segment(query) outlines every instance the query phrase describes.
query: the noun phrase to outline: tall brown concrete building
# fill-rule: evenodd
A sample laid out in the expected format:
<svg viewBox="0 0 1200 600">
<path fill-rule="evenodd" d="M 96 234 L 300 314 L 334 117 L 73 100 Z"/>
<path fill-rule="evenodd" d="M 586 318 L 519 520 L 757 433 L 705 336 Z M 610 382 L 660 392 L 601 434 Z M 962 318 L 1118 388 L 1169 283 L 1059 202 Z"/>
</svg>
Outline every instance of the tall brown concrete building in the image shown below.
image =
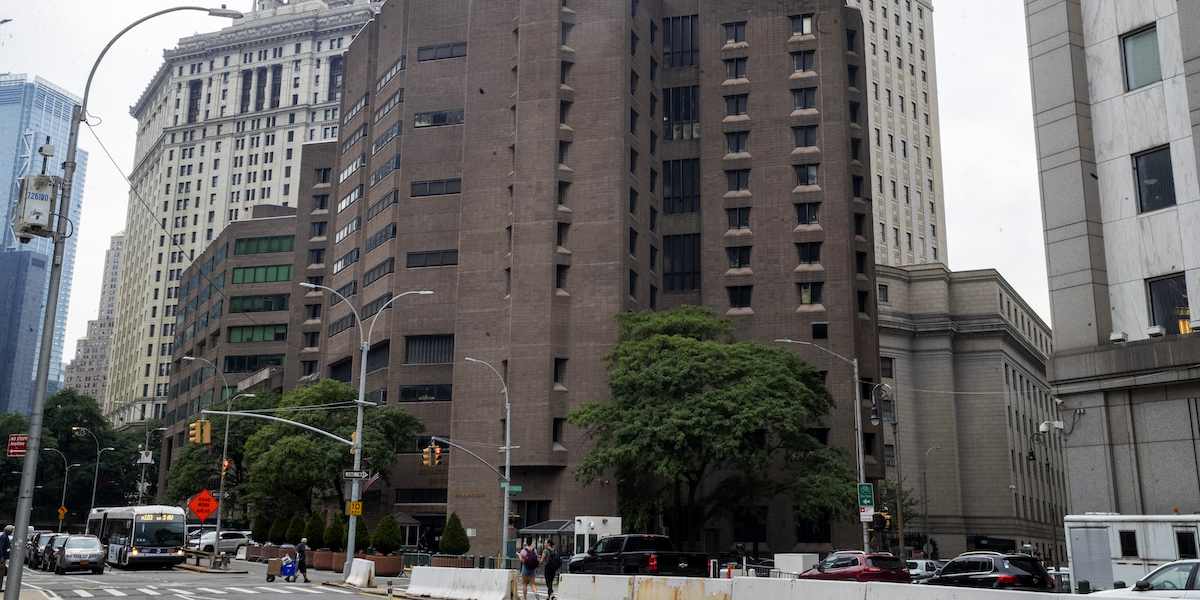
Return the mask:
<svg viewBox="0 0 1200 600">
<path fill-rule="evenodd" d="M 123 231 L 110 237 L 110 247 L 106 252 L 99 299 L 98 319 L 89 321 L 87 335 L 77 341 L 76 356 L 65 369 L 64 388 L 74 389 L 95 399 L 100 407 L 104 407 L 109 359 L 109 348 L 113 332 L 120 266 L 125 236 Z M 148 418 L 160 418 L 161 414 L 148 414 L 143 410 L 135 411 L 131 406 L 119 416 L 118 427 L 130 422 L 143 421 Z"/>
<path fill-rule="evenodd" d="M 608 399 L 604 355 L 616 341 L 615 313 L 701 303 L 735 319 L 741 339 L 806 341 L 860 362 L 860 377 L 868 393 L 877 373 L 871 193 L 861 15 L 838 0 L 623 0 L 615 3 L 568 0 L 389 0 L 346 49 L 339 141 L 329 190 L 298 199 L 301 215 L 327 206 L 330 239 L 324 283 L 349 300 L 331 299 L 316 343 L 317 373 L 358 385 L 359 336 L 351 305 L 373 329 L 365 386 L 375 400 L 397 403 L 426 422 L 426 433 L 468 442 L 493 464 L 503 464 L 504 396 L 497 375 L 465 358 L 487 361 L 506 379 L 512 405 L 515 527 L 578 515 L 617 513 L 616 485 L 607 479 L 583 489 L 572 474 L 590 447 L 583 433 L 564 423 L 566 414 L 583 403 Z M 388 486 L 367 489 L 366 518 L 399 511 L 438 531 L 451 510 L 459 513 L 478 553 L 498 551 L 504 517 L 498 479 L 485 465 L 455 449 L 444 467 L 421 467 L 417 454 L 401 458 Z M 739 541 L 759 543 L 763 553 L 856 546 L 861 539 L 858 523 L 797 526 L 789 497 L 768 505 L 766 523 L 718 526 L 701 534 L 705 548 L 716 552 Z M 824 372 L 840 407 L 826 421 L 829 443 L 855 450 L 852 367 L 814 347 L 794 348 Z M 882 453 L 871 429 L 862 436 L 869 478 L 882 477 Z M 429 289 L 434 295 L 405 297 L 380 310 L 394 294 Z"/>
</svg>

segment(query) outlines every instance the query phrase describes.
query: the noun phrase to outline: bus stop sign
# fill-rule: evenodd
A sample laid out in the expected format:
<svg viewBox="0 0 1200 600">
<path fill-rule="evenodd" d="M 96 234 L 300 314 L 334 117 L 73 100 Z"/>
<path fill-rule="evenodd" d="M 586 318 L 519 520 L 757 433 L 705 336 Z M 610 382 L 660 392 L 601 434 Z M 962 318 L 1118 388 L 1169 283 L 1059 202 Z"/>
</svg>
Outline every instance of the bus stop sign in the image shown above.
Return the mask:
<svg viewBox="0 0 1200 600">
<path fill-rule="evenodd" d="M 207 489 L 203 489 L 193 500 L 188 503 L 188 506 L 203 523 L 211 514 L 217 510 L 218 506 L 217 500 L 213 496 Z"/>
</svg>

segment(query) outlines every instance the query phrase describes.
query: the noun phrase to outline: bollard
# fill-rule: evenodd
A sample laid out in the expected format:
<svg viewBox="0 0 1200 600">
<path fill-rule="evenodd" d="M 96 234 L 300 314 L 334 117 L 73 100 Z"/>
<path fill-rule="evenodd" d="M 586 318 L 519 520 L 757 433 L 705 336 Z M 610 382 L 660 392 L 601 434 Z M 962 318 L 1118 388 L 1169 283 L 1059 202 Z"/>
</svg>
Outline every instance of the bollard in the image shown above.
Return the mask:
<svg viewBox="0 0 1200 600">
<path fill-rule="evenodd" d="M 1091 589 L 1089 580 L 1079 580 L 1077 583 L 1077 592 L 1080 594 L 1090 594 L 1092 590 Z"/>
<path fill-rule="evenodd" d="M 393 600 L 393 580 L 389 578 L 387 581 L 387 594 L 388 600 Z"/>
<path fill-rule="evenodd" d="M 732 564 L 731 564 L 727 566 L 727 579 L 732 579 L 732 568 L 733 570 Z"/>
</svg>

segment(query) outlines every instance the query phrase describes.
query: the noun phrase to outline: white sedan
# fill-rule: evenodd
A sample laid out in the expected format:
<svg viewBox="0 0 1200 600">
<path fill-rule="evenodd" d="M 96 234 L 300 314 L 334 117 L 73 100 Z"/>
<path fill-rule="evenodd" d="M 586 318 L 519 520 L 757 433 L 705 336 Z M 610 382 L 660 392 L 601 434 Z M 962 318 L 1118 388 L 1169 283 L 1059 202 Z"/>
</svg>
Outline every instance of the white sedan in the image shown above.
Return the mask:
<svg viewBox="0 0 1200 600">
<path fill-rule="evenodd" d="M 1200 599 L 1200 586 L 1197 581 L 1199 560 L 1190 559 L 1171 563 L 1161 567 L 1137 582 L 1130 588 L 1126 588 L 1101 591 L 1090 595 L 1094 596 L 1121 597 L 1126 598 L 1189 598 Z"/>
</svg>

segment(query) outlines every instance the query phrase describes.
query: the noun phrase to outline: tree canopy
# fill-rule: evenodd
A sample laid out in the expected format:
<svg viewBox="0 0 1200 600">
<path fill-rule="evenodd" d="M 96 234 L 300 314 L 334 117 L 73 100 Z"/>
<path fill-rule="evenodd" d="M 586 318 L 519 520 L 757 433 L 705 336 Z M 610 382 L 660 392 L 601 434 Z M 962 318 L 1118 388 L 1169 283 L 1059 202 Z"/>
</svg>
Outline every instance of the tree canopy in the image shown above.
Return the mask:
<svg viewBox="0 0 1200 600">
<path fill-rule="evenodd" d="M 618 477 L 620 510 L 630 528 L 644 530 L 655 515 L 670 512 L 687 515 L 686 530 L 694 534 L 712 519 L 730 516 L 782 493 L 791 493 L 798 507 L 796 517 L 810 519 L 849 519 L 854 512 L 856 479 L 843 450 L 821 444 L 810 432 L 835 406 L 817 371 L 788 349 L 767 346 L 751 341 L 734 341 L 732 324 L 706 307 L 685 306 L 669 311 L 618 314 L 619 341 L 606 358 L 612 365 L 608 380 L 612 401 L 585 404 L 567 416 L 571 424 L 585 429 L 596 444 L 575 473 L 586 486 L 614 468 Z"/>
</svg>

